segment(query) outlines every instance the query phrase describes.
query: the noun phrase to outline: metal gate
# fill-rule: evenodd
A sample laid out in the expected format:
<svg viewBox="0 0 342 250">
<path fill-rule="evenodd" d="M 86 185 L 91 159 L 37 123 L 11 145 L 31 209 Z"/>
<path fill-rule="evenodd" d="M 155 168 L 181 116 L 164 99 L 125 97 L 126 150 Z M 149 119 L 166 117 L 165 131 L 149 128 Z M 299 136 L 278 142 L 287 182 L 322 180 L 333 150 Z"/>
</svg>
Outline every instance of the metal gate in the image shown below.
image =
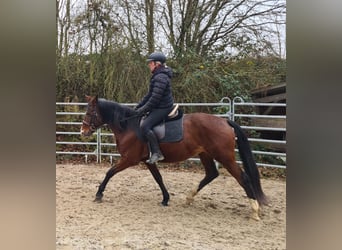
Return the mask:
<svg viewBox="0 0 342 250">
<path fill-rule="evenodd" d="M 286 108 L 286 103 L 257 103 L 245 102 L 241 97 L 235 97 L 231 99 L 228 97 L 223 97 L 218 103 L 178 103 L 180 107 L 185 109 L 190 107 L 194 109 L 203 107 L 208 108 L 212 108 L 214 115 L 228 118 L 238 123 L 244 129 L 247 134 L 258 166 L 281 168 L 286 168 L 286 125 L 279 127 L 269 126 L 259 126 L 253 122 L 253 119 L 274 120 L 279 120 L 286 124 L 286 119 L 286 115 L 260 115 L 255 112 L 255 108 L 259 106 L 280 107 Z M 106 128 L 99 128 L 93 136 L 88 139 L 82 137 L 79 132 L 83 117 L 86 109 L 87 103 L 68 102 L 56 102 L 56 157 L 65 156 L 71 158 L 76 155 L 83 155 L 86 163 L 91 156 L 96 157 L 96 162 L 100 163 L 105 160 L 112 162 L 114 157 L 121 157 L 117 151 L 112 132 Z M 279 139 L 260 138 L 259 131 L 273 131 L 284 135 Z M 135 103 L 121 103 L 122 105 L 135 106 Z M 192 158 L 188 159 L 198 161 L 200 158 Z M 237 163 L 242 163 L 238 159 Z"/>
</svg>

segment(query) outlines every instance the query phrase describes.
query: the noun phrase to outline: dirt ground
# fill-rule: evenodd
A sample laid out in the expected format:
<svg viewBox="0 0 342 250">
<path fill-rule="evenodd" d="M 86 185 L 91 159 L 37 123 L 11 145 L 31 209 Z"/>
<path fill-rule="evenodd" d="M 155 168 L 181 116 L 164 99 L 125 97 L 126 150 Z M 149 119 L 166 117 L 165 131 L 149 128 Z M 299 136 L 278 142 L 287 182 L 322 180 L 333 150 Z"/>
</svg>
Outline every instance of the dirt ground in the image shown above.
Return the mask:
<svg viewBox="0 0 342 250">
<path fill-rule="evenodd" d="M 286 185 L 285 180 L 261 179 L 263 189 L 270 201 L 270 206 L 264 207 L 261 214 L 261 221 L 255 221 L 249 218 L 251 209 L 246 195 L 235 179 L 230 176 L 224 169 L 220 169 L 220 176 L 207 186 L 195 197 L 195 201 L 190 205 L 185 204 L 186 195 L 197 185 L 204 176 L 204 171 L 172 171 L 167 168 L 160 167 L 160 171 L 170 194 L 169 206 L 165 207 L 160 205 L 162 197 L 159 187 L 148 170 L 139 166 L 127 169 L 113 177 L 109 182 L 104 193 L 103 202 L 97 203 L 93 202 L 97 188 L 109 168 L 109 164 L 104 166 L 95 164 L 83 165 L 60 164 L 56 165 L 56 250 L 74 249 L 193 249 L 201 250 L 222 249 L 236 250 L 259 249 L 286 249 Z"/>
</svg>

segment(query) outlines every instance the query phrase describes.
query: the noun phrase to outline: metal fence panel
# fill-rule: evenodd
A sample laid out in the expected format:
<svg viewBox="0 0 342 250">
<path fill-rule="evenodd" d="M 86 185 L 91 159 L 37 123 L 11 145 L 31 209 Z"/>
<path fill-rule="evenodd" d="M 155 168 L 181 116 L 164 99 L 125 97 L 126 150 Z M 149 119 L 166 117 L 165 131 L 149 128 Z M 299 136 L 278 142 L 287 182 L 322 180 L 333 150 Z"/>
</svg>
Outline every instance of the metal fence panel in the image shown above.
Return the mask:
<svg viewBox="0 0 342 250">
<path fill-rule="evenodd" d="M 98 129 L 91 139 L 86 140 L 82 138 L 79 131 L 81 126 L 87 103 L 72 103 L 56 102 L 56 157 L 59 155 L 84 155 L 86 163 L 89 156 L 96 156 L 96 160 L 99 164 L 103 159 L 108 159 L 111 163 L 114 157 L 121 157 L 117 151 L 115 142 L 113 142 L 113 136 L 112 132 L 105 128 Z M 258 106 L 274 106 L 286 108 L 286 103 L 254 103 L 244 102 L 243 98 L 237 97 L 233 98 L 233 102 L 229 97 L 225 97 L 216 103 L 178 103 L 180 107 L 220 107 L 224 109 L 225 113 L 214 113 L 214 115 L 228 118 L 234 121 L 241 119 L 251 119 L 255 118 L 266 119 L 278 119 L 286 121 L 286 115 L 259 115 L 255 113 L 254 108 Z M 281 168 L 286 168 L 286 152 L 271 150 L 265 146 L 263 150 L 252 147 L 252 151 L 256 159 L 258 166 Z M 251 131 L 252 135 L 256 134 L 256 136 L 248 136 L 248 140 L 252 143 L 274 145 L 281 145 L 286 146 L 286 141 L 285 136 L 282 140 L 266 139 L 257 136 L 258 131 L 267 131 L 280 132 L 286 134 L 286 127 L 276 127 L 258 126 L 252 123 L 246 125 L 238 123 L 246 132 Z M 63 146 L 83 146 L 87 148 L 81 151 L 77 150 L 70 151 L 67 149 L 57 150 Z M 280 163 L 270 163 L 263 158 L 272 157 Z M 240 113 L 239 108 L 242 108 L 242 112 L 247 108 L 252 109 L 247 113 Z M 72 136 L 72 141 L 64 140 L 64 136 Z M 127 103 L 122 105 L 134 106 L 134 103 Z M 189 160 L 199 161 L 199 158 L 190 158 Z M 58 131 L 62 127 L 64 131 Z M 238 159 L 236 163 L 241 163 Z"/>
</svg>

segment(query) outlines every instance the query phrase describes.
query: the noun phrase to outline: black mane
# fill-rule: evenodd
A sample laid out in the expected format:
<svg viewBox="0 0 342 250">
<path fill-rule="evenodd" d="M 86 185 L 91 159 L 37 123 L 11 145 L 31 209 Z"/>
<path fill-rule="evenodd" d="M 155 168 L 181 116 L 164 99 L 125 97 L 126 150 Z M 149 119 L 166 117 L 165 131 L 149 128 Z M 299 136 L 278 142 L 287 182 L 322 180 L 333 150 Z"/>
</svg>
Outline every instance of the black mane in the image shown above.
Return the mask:
<svg viewBox="0 0 342 250">
<path fill-rule="evenodd" d="M 130 120 L 137 120 L 135 119 L 128 119 L 133 117 L 136 115 L 135 111 L 131 108 L 127 106 L 122 105 L 113 101 L 110 101 L 105 99 L 99 98 L 98 101 L 98 106 L 104 123 L 113 125 L 121 130 L 125 130 L 131 124 Z"/>
</svg>

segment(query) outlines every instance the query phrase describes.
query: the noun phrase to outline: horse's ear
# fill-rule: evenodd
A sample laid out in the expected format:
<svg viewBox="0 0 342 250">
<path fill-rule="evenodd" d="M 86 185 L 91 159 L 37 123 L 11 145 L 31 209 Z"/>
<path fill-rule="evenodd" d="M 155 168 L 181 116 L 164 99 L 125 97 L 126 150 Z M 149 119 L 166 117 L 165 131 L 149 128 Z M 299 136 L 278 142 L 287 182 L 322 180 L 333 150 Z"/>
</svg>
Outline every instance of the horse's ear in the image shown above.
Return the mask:
<svg viewBox="0 0 342 250">
<path fill-rule="evenodd" d="M 91 96 L 85 95 L 86 101 L 89 102 L 90 102 L 91 98 Z"/>
</svg>

